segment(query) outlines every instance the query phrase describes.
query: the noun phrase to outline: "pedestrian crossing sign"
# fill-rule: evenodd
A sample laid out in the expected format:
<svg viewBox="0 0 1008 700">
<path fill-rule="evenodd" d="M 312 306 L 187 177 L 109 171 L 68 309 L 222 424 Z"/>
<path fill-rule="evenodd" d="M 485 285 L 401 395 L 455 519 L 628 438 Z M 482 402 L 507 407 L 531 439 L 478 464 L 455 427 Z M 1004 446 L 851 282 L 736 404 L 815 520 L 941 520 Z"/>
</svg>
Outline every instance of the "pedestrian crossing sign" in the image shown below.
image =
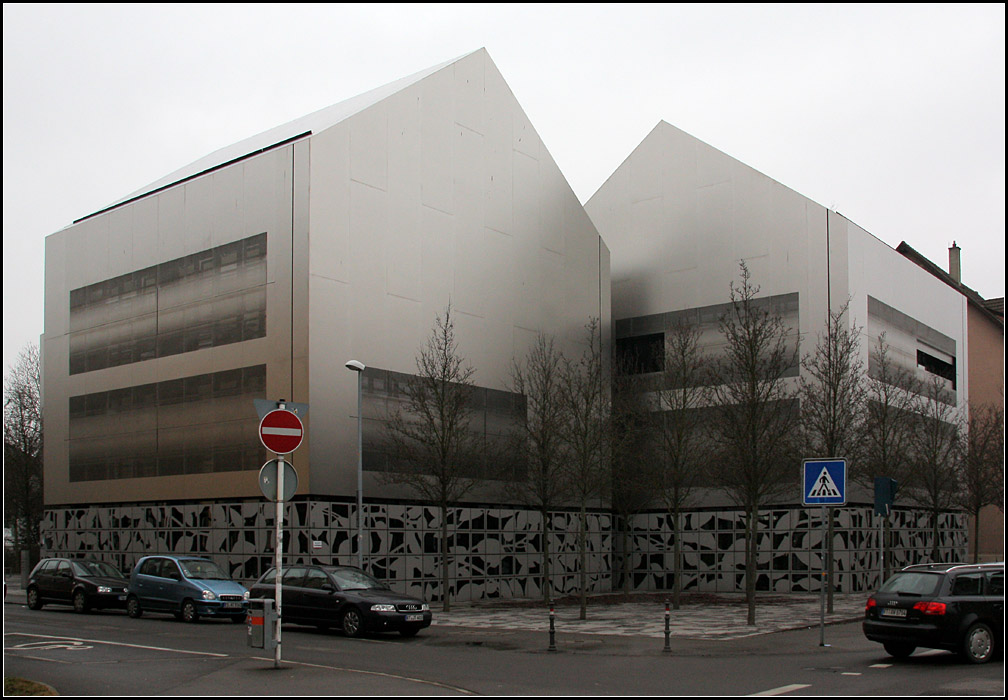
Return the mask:
<svg viewBox="0 0 1008 700">
<path fill-rule="evenodd" d="M 803 461 L 803 505 L 844 505 L 846 501 L 846 461 L 842 459 L 811 459 Z"/>
</svg>

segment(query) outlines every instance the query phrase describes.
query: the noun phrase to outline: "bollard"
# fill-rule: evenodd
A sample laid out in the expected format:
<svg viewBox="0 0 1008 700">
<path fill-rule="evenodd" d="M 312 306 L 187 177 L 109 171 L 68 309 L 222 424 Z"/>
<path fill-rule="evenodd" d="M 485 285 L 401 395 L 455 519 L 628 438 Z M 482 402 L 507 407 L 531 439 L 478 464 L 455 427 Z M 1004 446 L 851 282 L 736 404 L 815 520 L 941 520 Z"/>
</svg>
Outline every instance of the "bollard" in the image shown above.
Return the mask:
<svg viewBox="0 0 1008 700">
<path fill-rule="evenodd" d="M 549 605 L 549 636 L 550 638 L 548 650 L 552 652 L 557 651 L 555 640 L 555 612 L 553 600 L 550 600 Z"/>
<path fill-rule="evenodd" d="M 671 653 L 670 642 L 670 608 L 668 598 L 665 601 L 665 627 L 664 631 L 665 641 L 663 652 L 667 653 Z"/>
</svg>

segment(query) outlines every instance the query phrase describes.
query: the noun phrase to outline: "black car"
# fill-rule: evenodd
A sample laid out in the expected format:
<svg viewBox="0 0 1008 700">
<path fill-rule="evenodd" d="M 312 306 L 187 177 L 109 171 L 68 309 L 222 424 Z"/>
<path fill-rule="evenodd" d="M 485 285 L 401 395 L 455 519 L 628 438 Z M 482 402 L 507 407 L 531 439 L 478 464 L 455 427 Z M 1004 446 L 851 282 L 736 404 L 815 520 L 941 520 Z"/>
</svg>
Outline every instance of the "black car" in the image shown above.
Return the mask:
<svg viewBox="0 0 1008 700">
<path fill-rule="evenodd" d="M 353 637 L 368 632 L 398 631 L 402 636 L 412 636 L 431 624 L 432 617 L 428 604 L 422 600 L 390 590 L 387 586 L 356 567 L 312 565 L 293 565 L 283 570 L 281 606 L 282 622 L 317 626 L 321 629 L 339 626 L 347 636 Z M 276 569 L 271 569 L 250 588 L 250 598 L 275 598 Z"/>
<path fill-rule="evenodd" d="M 26 593 L 28 608 L 39 611 L 45 603 L 52 603 L 72 605 L 76 612 L 84 613 L 91 609 L 124 608 L 128 581 L 120 571 L 106 562 L 90 559 L 46 558 L 39 562 L 30 573 Z"/>
<path fill-rule="evenodd" d="M 866 603 L 863 632 L 869 640 L 882 643 L 887 653 L 898 658 L 908 657 L 918 647 L 941 649 L 958 652 L 973 663 L 984 663 L 1003 651 L 1004 587 L 1004 564 L 931 564 L 910 566 L 893 575 Z"/>
</svg>

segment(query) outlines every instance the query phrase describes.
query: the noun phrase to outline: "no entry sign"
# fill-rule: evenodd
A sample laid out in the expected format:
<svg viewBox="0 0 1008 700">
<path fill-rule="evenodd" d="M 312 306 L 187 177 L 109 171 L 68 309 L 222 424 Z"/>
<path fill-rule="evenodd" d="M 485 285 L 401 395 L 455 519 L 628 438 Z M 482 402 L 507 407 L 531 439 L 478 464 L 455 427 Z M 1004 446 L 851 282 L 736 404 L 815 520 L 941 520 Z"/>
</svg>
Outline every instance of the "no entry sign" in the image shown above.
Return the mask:
<svg viewBox="0 0 1008 700">
<path fill-rule="evenodd" d="M 287 454 L 294 451 L 301 444 L 303 436 L 303 426 L 299 417 L 291 411 L 280 409 L 269 411 L 262 419 L 259 428 L 259 434 L 263 445 L 269 450 L 277 454 Z"/>
</svg>

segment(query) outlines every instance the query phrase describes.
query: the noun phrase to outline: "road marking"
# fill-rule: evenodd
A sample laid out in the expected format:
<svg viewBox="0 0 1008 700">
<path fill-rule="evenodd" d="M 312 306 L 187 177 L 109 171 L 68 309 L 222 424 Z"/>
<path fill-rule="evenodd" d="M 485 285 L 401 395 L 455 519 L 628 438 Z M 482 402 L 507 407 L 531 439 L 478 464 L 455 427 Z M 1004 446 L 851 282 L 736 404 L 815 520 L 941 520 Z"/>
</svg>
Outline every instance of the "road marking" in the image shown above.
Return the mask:
<svg viewBox="0 0 1008 700">
<path fill-rule="evenodd" d="M 39 650 L 68 649 L 77 650 L 92 649 L 92 646 L 85 645 L 79 641 L 43 641 L 39 642 L 29 642 L 12 647 L 9 649 L 24 650 Z"/>
<path fill-rule="evenodd" d="M 228 654 L 195 651 L 189 650 L 125 643 L 102 640 L 87 639 L 14 632 L 10 633 L 5 633 L 5 636 L 16 636 L 33 637 L 41 639 L 56 640 L 68 640 L 72 642 L 84 643 L 101 644 L 148 650 L 173 652 L 183 654 L 197 655 L 224 658 L 228 657 Z"/>
<path fill-rule="evenodd" d="M 284 663 L 309 667 L 379 676 L 424 684 L 447 689 L 468 695 L 477 695 L 477 693 L 466 689 L 434 681 L 389 673 L 334 666 L 324 665 L 304 662 L 290 661 L 285 659 Z M 258 661 L 263 661 L 274 662 L 275 658 L 252 657 Z"/>
<path fill-rule="evenodd" d="M 842 672 L 841 675 L 850 676 L 860 676 L 863 674 L 859 672 Z"/>
<path fill-rule="evenodd" d="M 794 691 L 810 687 L 810 684 L 793 684 L 751 694 L 753 696 L 769 696 L 780 695 Z"/>
<path fill-rule="evenodd" d="M 893 665 L 892 664 L 886 663 L 876 663 L 878 664 L 873 664 L 868 667 L 872 668 L 876 668 L 880 669 L 889 668 Z"/>
</svg>

